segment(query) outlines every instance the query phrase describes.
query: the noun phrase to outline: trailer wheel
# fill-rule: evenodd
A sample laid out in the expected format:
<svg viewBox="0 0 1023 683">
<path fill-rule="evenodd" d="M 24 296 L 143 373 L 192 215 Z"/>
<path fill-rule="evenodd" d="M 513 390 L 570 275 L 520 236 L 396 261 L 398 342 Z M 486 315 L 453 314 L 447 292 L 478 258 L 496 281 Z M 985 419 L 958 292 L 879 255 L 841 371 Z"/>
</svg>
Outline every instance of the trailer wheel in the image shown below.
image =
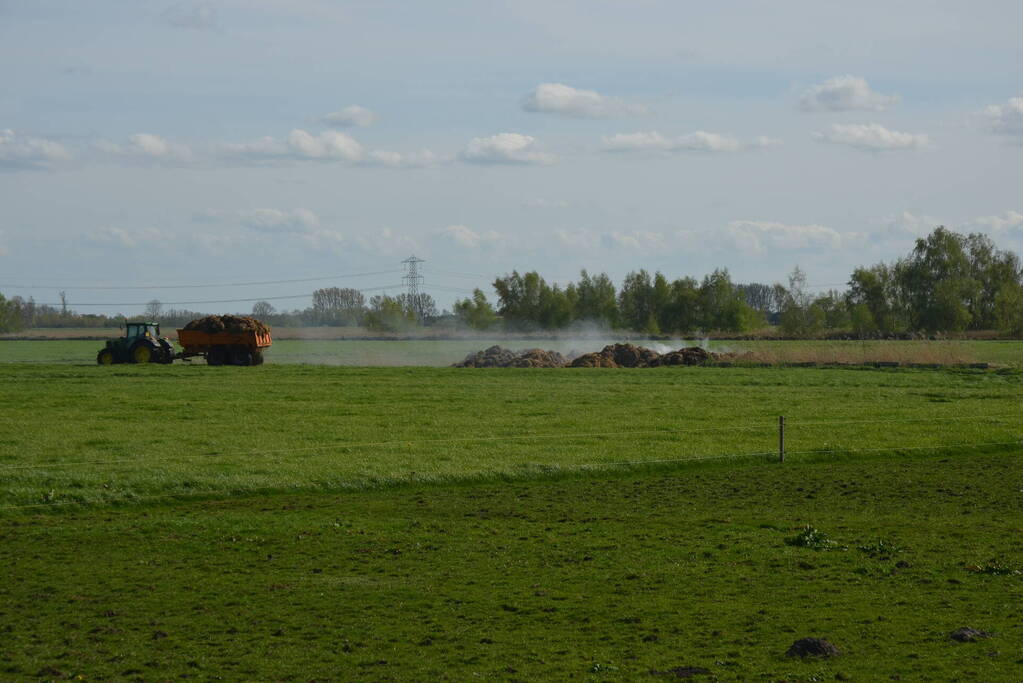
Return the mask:
<svg viewBox="0 0 1023 683">
<path fill-rule="evenodd" d="M 226 353 L 224 349 L 220 347 L 214 347 L 209 350 L 206 355 L 206 359 L 207 365 L 214 366 L 218 366 L 223 365 L 226 361 Z"/>
<path fill-rule="evenodd" d="M 261 350 L 255 350 L 252 355 L 252 365 L 262 365 L 264 362 L 264 356 Z"/>
<path fill-rule="evenodd" d="M 231 360 L 234 365 L 247 366 L 255 364 L 254 362 L 253 355 L 249 349 L 245 348 L 237 348 L 231 351 Z"/>
</svg>

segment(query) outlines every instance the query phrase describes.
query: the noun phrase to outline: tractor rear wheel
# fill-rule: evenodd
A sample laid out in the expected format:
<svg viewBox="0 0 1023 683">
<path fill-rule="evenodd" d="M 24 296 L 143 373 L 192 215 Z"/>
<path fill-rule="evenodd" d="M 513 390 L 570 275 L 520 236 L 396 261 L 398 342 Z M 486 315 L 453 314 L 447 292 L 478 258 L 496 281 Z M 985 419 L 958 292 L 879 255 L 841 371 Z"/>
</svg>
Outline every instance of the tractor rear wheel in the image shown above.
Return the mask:
<svg viewBox="0 0 1023 683">
<path fill-rule="evenodd" d="M 115 358 L 113 352 L 109 349 L 103 349 L 98 352 L 97 357 L 97 363 L 101 365 L 111 365 L 115 363 Z"/>
<path fill-rule="evenodd" d="M 135 346 L 132 350 L 131 355 L 131 359 L 133 363 L 143 364 L 153 362 L 155 359 L 155 354 L 152 347 L 144 343 L 142 343 Z"/>
</svg>

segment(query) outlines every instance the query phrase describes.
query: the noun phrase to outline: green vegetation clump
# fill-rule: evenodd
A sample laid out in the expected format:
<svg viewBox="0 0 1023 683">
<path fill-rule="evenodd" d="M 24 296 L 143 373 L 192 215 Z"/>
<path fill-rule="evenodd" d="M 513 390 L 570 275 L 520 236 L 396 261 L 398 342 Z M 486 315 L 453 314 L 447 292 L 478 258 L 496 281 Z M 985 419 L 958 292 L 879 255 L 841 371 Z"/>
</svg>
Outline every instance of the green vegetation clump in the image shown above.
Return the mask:
<svg viewBox="0 0 1023 683">
<path fill-rule="evenodd" d="M 813 526 L 807 525 L 803 529 L 799 534 L 785 539 L 785 543 L 792 546 L 803 547 L 818 551 L 829 550 L 844 550 L 845 548 L 841 546 L 836 542 L 828 537 L 824 532 L 820 531 Z"/>
</svg>

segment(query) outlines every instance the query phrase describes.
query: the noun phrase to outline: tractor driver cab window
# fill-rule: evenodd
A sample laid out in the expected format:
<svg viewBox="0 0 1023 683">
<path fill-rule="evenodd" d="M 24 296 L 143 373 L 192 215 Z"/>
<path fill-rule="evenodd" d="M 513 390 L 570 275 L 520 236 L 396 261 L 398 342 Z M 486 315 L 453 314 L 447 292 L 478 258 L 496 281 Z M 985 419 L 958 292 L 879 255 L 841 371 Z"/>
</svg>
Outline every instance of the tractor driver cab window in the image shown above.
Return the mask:
<svg viewBox="0 0 1023 683">
<path fill-rule="evenodd" d="M 129 338 L 133 338 L 139 335 L 139 329 L 137 325 L 128 325 L 126 329 L 126 336 Z"/>
<path fill-rule="evenodd" d="M 146 327 L 145 335 L 148 337 L 154 337 L 158 336 L 155 326 L 150 325 Z"/>
</svg>

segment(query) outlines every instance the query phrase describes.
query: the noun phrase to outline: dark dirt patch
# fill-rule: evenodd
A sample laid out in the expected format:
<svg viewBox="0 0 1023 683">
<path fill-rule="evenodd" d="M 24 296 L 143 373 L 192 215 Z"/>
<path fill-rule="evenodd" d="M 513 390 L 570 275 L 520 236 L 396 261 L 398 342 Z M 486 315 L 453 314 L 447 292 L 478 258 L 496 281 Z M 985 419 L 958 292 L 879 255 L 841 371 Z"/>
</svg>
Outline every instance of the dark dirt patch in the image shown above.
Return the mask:
<svg viewBox="0 0 1023 683">
<path fill-rule="evenodd" d="M 968 627 L 963 627 L 953 631 L 950 635 L 951 639 L 961 643 L 973 642 L 992 637 L 990 633 Z"/>
<path fill-rule="evenodd" d="M 701 675 L 710 675 L 711 671 L 703 667 L 693 666 L 680 666 L 661 671 L 659 670 L 650 670 L 652 675 L 680 678 L 689 678 Z"/>
<path fill-rule="evenodd" d="M 805 657 L 809 656 L 822 657 L 833 657 L 841 654 L 840 650 L 833 644 L 825 639 L 813 637 L 807 637 L 795 641 L 786 652 L 786 655 L 793 657 Z"/>
</svg>

